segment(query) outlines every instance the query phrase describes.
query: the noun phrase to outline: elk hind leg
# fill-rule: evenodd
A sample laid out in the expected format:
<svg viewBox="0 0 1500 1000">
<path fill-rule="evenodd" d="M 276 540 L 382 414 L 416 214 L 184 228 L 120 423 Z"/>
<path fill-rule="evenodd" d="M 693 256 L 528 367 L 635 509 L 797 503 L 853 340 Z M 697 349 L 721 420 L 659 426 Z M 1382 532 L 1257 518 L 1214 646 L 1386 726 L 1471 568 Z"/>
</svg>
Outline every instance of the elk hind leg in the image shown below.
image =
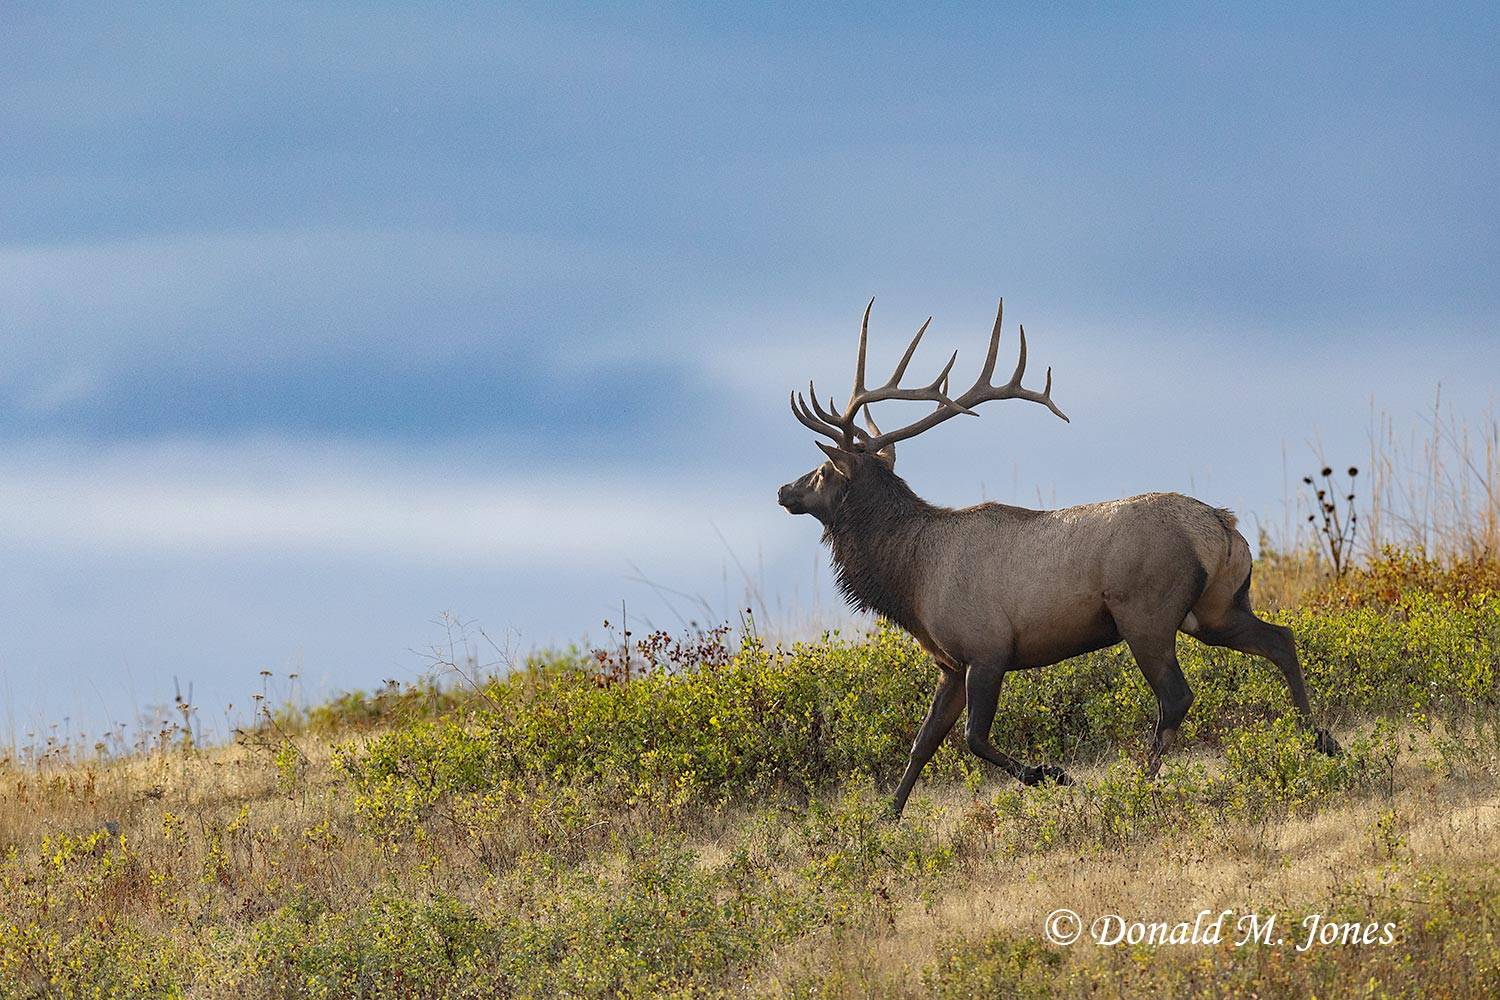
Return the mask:
<svg viewBox="0 0 1500 1000">
<path fill-rule="evenodd" d="M 1163 756 L 1175 741 L 1180 726 L 1195 698 L 1178 664 L 1175 647 L 1177 630 L 1186 624 L 1191 610 L 1200 602 L 1208 582 L 1207 574 L 1198 563 L 1184 554 L 1180 563 L 1159 565 L 1154 573 L 1145 573 L 1145 579 L 1106 591 L 1106 605 L 1158 703 L 1158 715 L 1146 772 L 1152 777 L 1159 771 Z"/>
<path fill-rule="evenodd" d="M 1260 620 L 1249 608 L 1247 598 L 1241 597 L 1213 626 L 1200 624 L 1194 636 L 1208 645 L 1233 649 L 1270 660 L 1282 671 L 1301 724 L 1315 732 L 1315 749 L 1329 756 L 1338 755 L 1342 750 L 1328 730 L 1315 726 L 1303 674 L 1296 653 L 1294 636 L 1290 629 Z M 1241 594 L 1248 594 L 1248 580 Z"/>
<path fill-rule="evenodd" d="M 1148 776 L 1154 777 L 1160 769 L 1163 757 L 1175 742 L 1178 731 L 1195 698 L 1177 660 L 1175 649 L 1175 629 L 1164 635 L 1126 635 L 1126 641 L 1141 671 L 1157 700 L 1158 714 L 1147 769 Z"/>
</svg>

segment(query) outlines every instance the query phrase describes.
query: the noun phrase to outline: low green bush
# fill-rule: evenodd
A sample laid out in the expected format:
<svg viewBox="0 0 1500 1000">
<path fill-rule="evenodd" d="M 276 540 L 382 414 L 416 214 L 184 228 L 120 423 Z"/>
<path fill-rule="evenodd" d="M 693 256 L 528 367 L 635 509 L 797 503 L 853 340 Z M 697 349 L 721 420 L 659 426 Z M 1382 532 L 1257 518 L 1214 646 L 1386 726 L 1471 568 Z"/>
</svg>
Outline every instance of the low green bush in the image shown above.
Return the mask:
<svg viewBox="0 0 1500 1000">
<path fill-rule="evenodd" d="M 1328 800 L 1389 784 L 1399 747 L 1384 727 L 1349 741 L 1342 756 L 1330 758 L 1314 752 L 1312 735 L 1286 716 L 1246 726 L 1226 742 L 1223 770 L 1214 772 L 1202 763 L 1168 764 L 1154 779 L 1147 776 L 1137 762 L 1120 756 L 1099 777 L 1067 786 L 1002 786 L 987 805 L 974 805 L 966 816 L 967 836 L 982 841 L 973 851 L 997 848 L 1015 855 L 1063 846 L 1091 849 L 1101 853 L 1187 831 L 1212 836 L 1315 809 Z"/>
<path fill-rule="evenodd" d="M 1063 965 L 1064 955 L 1059 949 L 1044 944 L 1034 937 L 1019 937 L 1003 933 L 995 933 L 974 938 L 958 937 L 940 943 L 938 960 L 922 972 L 923 984 L 931 996 L 943 1000 L 965 1000 L 981 996 L 1014 998 L 1018 1000 L 1037 1000 L 1057 995 L 1055 973 Z"/>
<path fill-rule="evenodd" d="M 588 658 L 553 659 L 487 685 L 482 707 L 462 715 L 412 721 L 373 738 L 344 744 L 339 760 L 360 794 L 360 813 L 375 820 L 419 820 L 452 796 L 488 793 L 504 787 L 574 787 L 611 804 L 678 810 L 786 794 L 802 797 L 836 782 L 864 775 L 890 782 L 899 773 L 936 681 L 936 669 L 912 639 L 890 626 L 860 639 L 827 636 L 823 641 L 772 649 L 753 643 L 695 669 L 646 669 L 627 680 L 602 674 Z M 1394 607 L 1359 605 L 1291 611 L 1278 618 L 1295 632 L 1315 710 L 1322 720 L 1343 724 L 1367 715 L 1396 713 L 1423 719 L 1496 708 L 1500 643 L 1500 595 L 1445 596 L 1416 592 Z M 1155 702 L 1125 650 L 1118 647 L 1006 678 L 994 730 L 995 743 L 1020 759 L 1086 763 L 1143 750 L 1154 722 Z M 1283 677 L 1268 661 L 1181 638 L 1178 654 L 1198 698 L 1183 730 L 1183 740 L 1234 749 L 1257 724 L 1286 715 L 1291 706 Z M 980 772 L 954 736 L 925 771 L 928 779 L 960 779 Z M 1306 752 L 1304 739 L 1287 726 L 1288 753 Z"/>
</svg>

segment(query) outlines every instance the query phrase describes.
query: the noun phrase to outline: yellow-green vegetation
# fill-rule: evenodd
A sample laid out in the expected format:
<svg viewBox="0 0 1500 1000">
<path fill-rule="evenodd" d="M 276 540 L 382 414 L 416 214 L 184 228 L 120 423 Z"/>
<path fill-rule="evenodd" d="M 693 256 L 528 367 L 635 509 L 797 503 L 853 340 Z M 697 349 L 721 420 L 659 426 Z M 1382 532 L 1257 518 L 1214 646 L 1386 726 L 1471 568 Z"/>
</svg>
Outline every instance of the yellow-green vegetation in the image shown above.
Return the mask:
<svg viewBox="0 0 1500 1000">
<path fill-rule="evenodd" d="M 911 640 L 890 629 L 779 648 L 746 638 L 731 651 L 712 635 L 681 643 L 648 639 L 631 663 L 575 655 L 542 656 L 515 673 L 453 688 L 392 688 L 270 718 L 232 746 L 0 766 L 0 996 L 380 997 L 767 996 L 1500 995 L 1500 598 L 1492 571 L 1438 572 L 1420 561 L 1391 556 L 1277 615 L 1296 632 L 1315 708 L 1345 743 L 1346 755 L 1325 759 L 1293 723 L 1284 683 L 1271 664 L 1183 639 L 1180 656 L 1198 698 L 1170 763 L 1153 782 L 1140 773 L 1155 704 L 1126 652 L 1106 651 L 1006 680 L 996 741 L 1022 759 L 1065 763 L 1079 784 L 1025 788 L 981 768 L 954 740 L 940 750 L 903 821 L 889 821 L 880 784 L 897 776 L 936 676 Z M 1192 921 L 1199 910 L 1276 915 L 1287 941 L 1203 944 L 1052 945 L 1041 932 L 1056 907 L 1145 921 Z M 1394 927 L 1390 942 L 1298 946 L 1308 917 Z"/>
</svg>

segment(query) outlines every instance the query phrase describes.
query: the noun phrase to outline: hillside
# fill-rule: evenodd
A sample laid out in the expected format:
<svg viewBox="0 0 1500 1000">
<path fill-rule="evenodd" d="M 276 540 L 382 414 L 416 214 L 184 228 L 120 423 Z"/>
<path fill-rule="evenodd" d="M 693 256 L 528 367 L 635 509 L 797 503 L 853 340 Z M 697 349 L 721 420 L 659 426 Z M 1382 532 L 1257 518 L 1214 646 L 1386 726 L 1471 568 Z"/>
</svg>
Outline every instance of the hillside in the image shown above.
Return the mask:
<svg viewBox="0 0 1500 1000">
<path fill-rule="evenodd" d="M 1133 996 L 1146 994 L 1500 996 L 1500 599 L 1493 567 L 1445 569 L 1393 556 L 1276 614 L 1296 632 L 1316 711 L 1339 733 L 1346 755 L 1324 759 L 1292 723 L 1282 678 L 1268 663 L 1181 639 L 1182 664 L 1198 696 L 1177 750 L 1154 783 L 1140 773 L 1155 704 L 1126 651 L 1109 650 L 1007 680 L 995 731 L 998 743 L 1024 760 L 1064 762 L 1079 784 L 1023 788 L 978 766 L 952 738 L 939 752 L 901 822 L 886 820 L 882 790 L 895 779 L 929 698 L 935 671 L 910 640 L 890 629 L 776 648 L 747 635 L 650 636 L 629 654 L 539 656 L 514 674 L 349 696 L 312 709 L 270 711 L 232 746 L 197 748 L 175 738 L 149 752 L 106 759 L 73 749 L 0 766 L 0 996 L 380 997 L 603 996 Z M 1049 913 L 1066 906 L 1088 925 L 1106 915 L 1169 925 L 1230 910 L 1220 942 L 1051 945 L 1042 934 Z M 1238 945 L 1247 915 L 1277 929 Z"/>
</svg>

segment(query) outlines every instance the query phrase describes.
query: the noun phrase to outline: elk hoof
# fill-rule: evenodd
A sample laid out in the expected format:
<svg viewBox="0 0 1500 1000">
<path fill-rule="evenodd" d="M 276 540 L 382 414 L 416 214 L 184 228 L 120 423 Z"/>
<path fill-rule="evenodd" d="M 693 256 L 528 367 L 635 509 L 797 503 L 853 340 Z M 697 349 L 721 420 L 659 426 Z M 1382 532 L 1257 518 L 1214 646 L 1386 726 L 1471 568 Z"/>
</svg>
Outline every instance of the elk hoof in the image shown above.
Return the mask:
<svg viewBox="0 0 1500 1000">
<path fill-rule="evenodd" d="M 1074 784 L 1073 781 L 1064 769 L 1057 765 L 1043 765 L 1041 768 L 1043 780 L 1050 780 L 1060 786 L 1068 786 Z"/>
<path fill-rule="evenodd" d="M 1326 756 L 1335 757 L 1342 755 L 1342 748 L 1330 733 L 1324 729 L 1315 729 L 1315 749 Z"/>
<path fill-rule="evenodd" d="M 1073 781 L 1061 767 L 1056 765 L 1047 764 L 1028 768 L 1022 779 L 1023 783 L 1028 786 L 1032 786 L 1048 781 L 1061 786 L 1072 785 Z"/>
</svg>

